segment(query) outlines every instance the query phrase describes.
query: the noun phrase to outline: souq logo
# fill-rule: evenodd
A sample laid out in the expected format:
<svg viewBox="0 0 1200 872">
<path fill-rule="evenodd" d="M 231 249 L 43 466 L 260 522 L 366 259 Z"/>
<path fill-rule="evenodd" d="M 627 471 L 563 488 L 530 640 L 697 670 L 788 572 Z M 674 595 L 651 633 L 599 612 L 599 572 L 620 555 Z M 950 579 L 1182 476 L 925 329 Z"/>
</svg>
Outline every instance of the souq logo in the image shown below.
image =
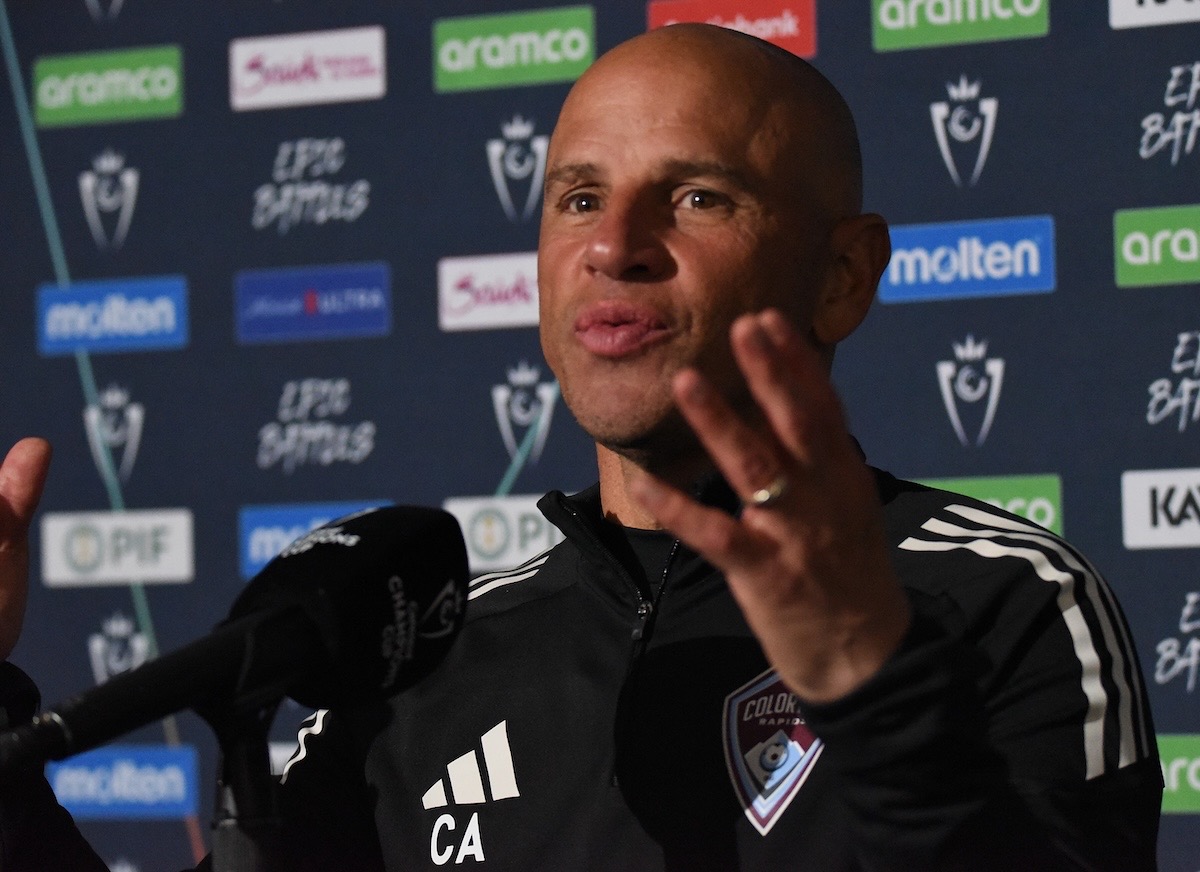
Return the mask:
<svg viewBox="0 0 1200 872">
<path fill-rule="evenodd" d="M 940 224 L 906 225 L 891 228 L 892 258 L 880 282 L 879 297 L 884 303 L 925 301 L 1052 292 L 1056 284 L 1054 220 L 1049 215 Z"/>
<path fill-rule="evenodd" d="M 1200 204 L 1159 208 L 1121 210 L 1114 213 L 1114 250 L 1116 281 L 1117 287 L 1129 287 L 1193 283 L 1200 282 Z"/>
<path fill-rule="evenodd" d="M 1062 535 L 1062 510 L 1061 479 L 1057 474 L 1020 476 L 995 476 L 929 479 L 921 480 L 922 484 L 978 499 L 1028 520 L 1058 535 Z"/>
<path fill-rule="evenodd" d="M 38 288 L 38 349 L 43 356 L 74 353 L 78 350 L 104 352 L 181 348 L 188 344 L 189 333 L 186 279 L 182 276 L 163 276 L 147 278 L 78 282 L 64 288 L 48 283 Z"/>
<path fill-rule="evenodd" d="M 539 319 L 536 252 L 441 258 L 438 265 L 439 327 L 444 331 L 537 326 Z"/>
<path fill-rule="evenodd" d="M 594 60 L 594 13 L 590 6 L 577 6 L 507 14 L 439 19 L 433 24 L 434 89 L 438 92 L 458 91 L 575 80 Z"/>
<path fill-rule="evenodd" d="M 1200 21 L 1200 6 L 1192 0 L 1110 0 L 1110 27 L 1114 29 L 1131 28 L 1158 25 L 1175 24 L 1192 21 Z"/>
<path fill-rule="evenodd" d="M 239 343 L 249 343 L 375 336 L 390 334 L 392 302 L 389 267 L 385 262 L 290 269 L 243 271 L 235 276 L 236 320 Z"/>
<path fill-rule="evenodd" d="M 77 820 L 134 819 L 175 819 L 195 815 L 198 809 L 197 750 L 191 746 L 172 747 L 143 745 L 130 745 L 102 748 L 74 756 L 68 762 L 48 764 L 46 775 L 60 804 Z"/>
<path fill-rule="evenodd" d="M 803 58 L 813 58 L 817 52 L 816 0 L 681 0 L 652 0 L 648 6 L 648 27 L 652 29 L 681 22 L 702 22 L 746 33 L 772 43 Z"/>
<path fill-rule="evenodd" d="M 280 505 L 246 506 L 239 510 L 239 565 L 242 577 L 247 580 L 257 574 L 269 562 L 295 541 L 313 530 L 339 518 L 382 505 L 384 501 L 363 502 L 359 501 Z"/>
<path fill-rule="evenodd" d="M 876 51 L 885 51 L 1045 36 L 1049 31 L 1049 0 L 873 0 L 873 43 Z"/>
<path fill-rule="evenodd" d="M 1163 813 L 1200 813 L 1200 734 L 1166 734 L 1157 736 L 1157 740 L 1164 783 L 1162 809 Z"/>
<path fill-rule="evenodd" d="M 386 92 L 385 32 L 381 26 L 235 39 L 229 43 L 230 105 L 236 112 L 280 107 L 324 104 L 381 99 Z"/>
<path fill-rule="evenodd" d="M 39 127 L 48 127 L 178 116 L 182 111 L 182 55 L 179 45 L 166 45 L 121 51 L 75 54 L 39 58 L 34 62 L 35 121 Z"/>
</svg>

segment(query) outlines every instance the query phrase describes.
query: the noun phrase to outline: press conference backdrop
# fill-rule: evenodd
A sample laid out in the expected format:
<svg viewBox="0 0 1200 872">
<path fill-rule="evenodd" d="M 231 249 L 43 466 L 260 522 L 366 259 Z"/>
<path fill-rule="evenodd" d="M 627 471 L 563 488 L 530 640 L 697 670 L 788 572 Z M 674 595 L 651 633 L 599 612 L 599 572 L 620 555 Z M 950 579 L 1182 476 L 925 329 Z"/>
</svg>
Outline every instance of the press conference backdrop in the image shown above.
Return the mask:
<svg viewBox="0 0 1200 872">
<path fill-rule="evenodd" d="M 37 525 L 29 625 L 14 658 L 38 678 L 47 701 L 58 700 L 209 631 L 249 577 L 294 536 L 355 508 L 391 501 L 448 506 L 462 521 L 475 570 L 515 564 L 557 540 L 533 504 L 546 489 L 584 487 L 594 479 L 592 448 L 564 407 L 537 345 L 535 247 L 547 141 L 568 86 L 601 51 L 670 20 L 704 20 L 755 33 L 815 62 L 844 91 L 858 118 L 865 149 L 867 205 L 891 220 L 895 253 L 869 321 L 839 352 L 835 374 L 857 435 L 874 464 L 991 500 L 1067 536 L 1089 553 L 1124 601 L 1148 681 L 1167 781 L 1161 842 L 1163 870 L 1200 869 L 1200 724 L 1196 710 L 1200 644 L 1200 159 L 1200 3 L 1178 0 L 623 0 L 585 5 L 281 0 L 199 3 L 176 0 L 0 0 L 5 88 L 0 98 L 0 433 L 5 444 L 30 432 L 50 437 L 58 453 Z M 208 727 L 188 712 L 130 736 L 127 743 L 51 767 L 54 788 L 114 870 L 147 872 L 189 865 L 206 850 L 216 751 Z M 285 756 L 304 711 L 285 705 L 274 726 L 278 753 Z"/>
</svg>

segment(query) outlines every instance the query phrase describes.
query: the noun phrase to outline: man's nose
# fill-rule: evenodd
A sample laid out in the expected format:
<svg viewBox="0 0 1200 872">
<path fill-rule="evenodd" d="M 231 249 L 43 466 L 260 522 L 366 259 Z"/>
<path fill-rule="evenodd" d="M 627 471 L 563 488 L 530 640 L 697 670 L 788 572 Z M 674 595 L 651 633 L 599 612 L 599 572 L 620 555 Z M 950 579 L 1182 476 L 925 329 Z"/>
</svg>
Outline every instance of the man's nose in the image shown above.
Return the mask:
<svg viewBox="0 0 1200 872">
<path fill-rule="evenodd" d="M 651 281 L 664 277 L 670 271 L 671 257 L 663 239 L 669 220 L 654 203 L 632 198 L 627 200 L 615 199 L 606 204 L 588 239 L 585 256 L 588 269 L 613 279 L 624 281 Z"/>
</svg>

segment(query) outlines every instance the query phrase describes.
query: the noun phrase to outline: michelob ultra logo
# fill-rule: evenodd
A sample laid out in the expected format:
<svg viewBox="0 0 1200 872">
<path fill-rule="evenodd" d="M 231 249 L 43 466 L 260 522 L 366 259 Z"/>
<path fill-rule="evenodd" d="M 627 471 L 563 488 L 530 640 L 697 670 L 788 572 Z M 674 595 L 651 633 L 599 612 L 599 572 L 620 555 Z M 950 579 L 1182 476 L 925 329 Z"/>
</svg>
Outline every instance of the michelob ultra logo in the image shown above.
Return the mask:
<svg viewBox="0 0 1200 872">
<path fill-rule="evenodd" d="M 36 122 L 39 127 L 78 125 L 116 121 L 178 116 L 182 110 L 182 52 L 178 45 L 163 45 L 118 51 L 86 53 L 45 57 L 35 60 L 33 72 Z"/>
<path fill-rule="evenodd" d="M 1044 36 L 1049 32 L 1049 0 L 873 0 L 873 43 L 876 51 L 885 51 Z"/>
<path fill-rule="evenodd" d="M 1163 813 L 1200 813 L 1200 734 L 1164 734 L 1156 736 L 1164 782 L 1162 809 Z"/>
<path fill-rule="evenodd" d="M 494 15 L 448 18 L 435 21 L 433 31 L 434 87 L 437 92 L 458 91 L 575 80 L 594 60 L 594 16 L 592 7 L 576 6 Z"/>
<path fill-rule="evenodd" d="M 923 479 L 922 484 L 978 499 L 1022 517 L 1058 535 L 1062 535 L 1062 511 L 1061 478 L 1054 474 L 1036 475 Z"/>
<path fill-rule="evenodd" d="M 892 257 L 880 283 L 879 298 L 886 303 L 1049 292 L 1054 291 L 1056 280 L 1053 218 L 1048 215 L 939 224 L 906 225 L 891 228 Z"/>
<path fill-rule="evenodd" d="M 1200 204 L 1159 208 L 1121 210 L 1114 213 L 1114 238 L 1116 281 L 1118 287 L 1161 285 L 1200 282 Z"/>
</svg>

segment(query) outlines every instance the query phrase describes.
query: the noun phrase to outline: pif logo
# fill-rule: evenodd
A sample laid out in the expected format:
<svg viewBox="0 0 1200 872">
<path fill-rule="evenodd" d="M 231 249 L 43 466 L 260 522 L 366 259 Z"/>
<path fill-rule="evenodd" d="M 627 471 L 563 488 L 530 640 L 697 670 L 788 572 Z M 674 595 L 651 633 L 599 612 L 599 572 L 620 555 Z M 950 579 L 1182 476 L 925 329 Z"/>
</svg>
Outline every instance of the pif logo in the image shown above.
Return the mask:
<svg viewBox="0 0 1200 872">
<path fill-rule="evenodd" d="M 1162 809 L 1163 813 L 1200 813 L 1200 734 L 1165 734 L 1157 737 L 1164 782 Z"/>
<path fill-rule="evenodd" d="M 182 53 L 177 45 L 165 45 L 112 52 L 86 53 L 39 58 L 34 62 L 35 116 L 39 127 L 61 126 L 176 116 L 182 112 Z"/>
<path fill-rule="evenodd" d="M 1200 280 L 1200 204 L 1159 208 L 1119 210 L 1114 215 L 1114 251 L 1117 287 L 1129 287 L 1192 283 Z"/>
<path fill-rule="evenodd" d="M 592 7 L 577 6 L 497 15 L 448 18 L 435 21 L 433 31 L 434 87 L 437 92 L 458 91 L 575 80 L 594 60 L 594 17 Z"/>
<path fill-rule="evenodd" d="M 922 484 L 975 498 L 1020 516 L 1058 535 L 1062 535 L 1062 509 L 1061 480 L 1057 474 L 950 478 L 922 480 Z"/>
<path fill-rule="evenodd" d="M 1049 0 L 873 0 L 873 44 L 877 52 L 932 46 L 937 46 L 1045 36 L 1049 30 Z"/>
<path fill-rule="evenodd" d="M 444 501 L 443 507 L 456 517 L 463 529 L 468 549 L 470 566 L 473 572 L 492 571 L 516 566 L 536 556 L 561 541 L 563 537 L 557 528 L 546 520 L 537 508 L 538 495 L 511 495 L 494 497 L 469 497 L 451 498 Z"/>
</svg>

